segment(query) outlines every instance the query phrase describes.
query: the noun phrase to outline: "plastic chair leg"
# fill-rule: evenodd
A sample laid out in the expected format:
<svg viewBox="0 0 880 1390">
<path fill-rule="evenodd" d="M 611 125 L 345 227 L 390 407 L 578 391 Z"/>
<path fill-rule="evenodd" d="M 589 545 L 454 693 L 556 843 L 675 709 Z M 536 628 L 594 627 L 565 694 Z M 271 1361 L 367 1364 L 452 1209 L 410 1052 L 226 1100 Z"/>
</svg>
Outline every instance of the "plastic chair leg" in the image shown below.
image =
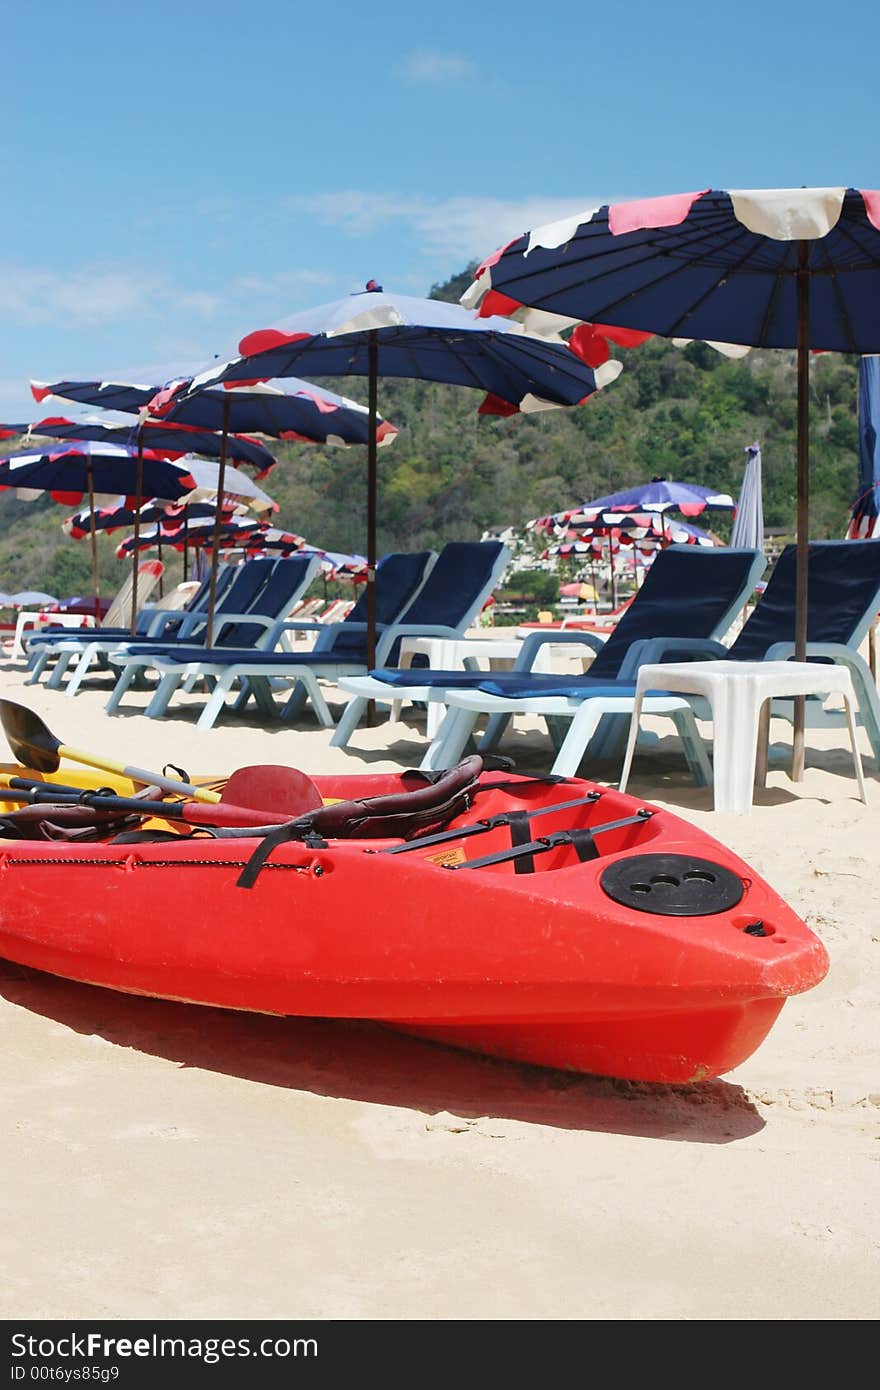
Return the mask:
<svg viewBox="0 0 880 1390">
<path fill-rule="evenodd" d="M 479 712 L 450 706 L 434 740 L 429 746 L 420 764 L 421 770 L 442 770 L 456 765 L 460 760 L 471 736 Z"/>
<path fill-rule="evenodd" d="M 58 653 L 58 657 L 46 683 L 46 689 L 61 689 L 63 685 L 63 677 L 73 659 L 74 653 L 62 651 Z"/>
<path fill-rule="evenodd" d="M 159 684 L 145 712 L 148 718 L 160 718 L 165 714 L 171 699 L 184 679 L 184 671 L 171 671 L 162 674 Z"/>
<path fill-rule="evenodd" d="M 349 701 L 340 718 L 330 742 L 330 747 L 346 748 L 365 711 L 368 702 L 366 697 L 354 695 Z"/>
<path fill-rule="evenodd" d="M 105 707 L 105 713 L 114 714 L 118 708 L 125 693 L 134 682 L 141 668 L 134 663 L 129 663 L 122 667 L 115 686 Z"/>
</svg>

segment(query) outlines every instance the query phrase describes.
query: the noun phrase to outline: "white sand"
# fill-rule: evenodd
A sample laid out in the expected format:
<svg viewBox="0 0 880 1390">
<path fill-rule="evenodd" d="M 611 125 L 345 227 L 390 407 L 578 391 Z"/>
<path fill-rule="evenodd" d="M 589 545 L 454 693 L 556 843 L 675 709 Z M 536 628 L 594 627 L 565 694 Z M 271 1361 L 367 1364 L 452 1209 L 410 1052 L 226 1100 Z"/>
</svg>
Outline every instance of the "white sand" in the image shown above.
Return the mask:
<svg viewBox="0 0 880 1390">
<path fill-rule="evenodd" d="M 559 1075 L 459 1053 L 359 1023 L 268 1019 L 122 996 L 0 964 L 3 1125 L 0 1317 L 22 1318 L 697 1319 L 875 1319 L 877 1312 L 880 1073 L 878 1069 L 878 784 L 864 741 L 871 806 L 858 804 L 842 733 L 808 733 L 808 776 L 796 787 L 778 770 L 749 818 L 714 815 L 708 792 L 693 790 L 672 737 L 638 761 L 631 791 L 682 813 L 743 855 L 805 918 L 830 950 L 831 971 L 820 987 L 789 1001 L 767 1040 L 740 1070 L 705 1086 L 674 1088 Z M 313 771 L 416 766 L 425 745 L 420 718 L 357 733 L 355 756 L 328 749 L 329 736 L 305 718 L 297 729 L 226 718 L 206 736 L 193 733 L 192 697 L 179 700 L 161 723 L 135 712 L 108 719 L 96 687 L 75 698 L 23 685 L 20 663 L 6 661 L 2 693 L 35 709 L 62 741 L 155 768 L 170 760 L 198 773 L 275 760 Z M 546 767 L 548 746 L 535 720 L 507 742 L 522 769 Z"/>
</svg>

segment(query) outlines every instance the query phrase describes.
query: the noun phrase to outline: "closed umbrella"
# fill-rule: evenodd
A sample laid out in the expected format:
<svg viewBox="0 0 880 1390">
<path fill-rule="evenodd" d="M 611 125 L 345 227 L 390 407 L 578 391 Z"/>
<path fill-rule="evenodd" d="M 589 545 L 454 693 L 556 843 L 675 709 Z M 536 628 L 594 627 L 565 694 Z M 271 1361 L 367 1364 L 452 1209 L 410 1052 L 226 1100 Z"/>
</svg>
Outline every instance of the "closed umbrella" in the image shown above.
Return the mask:
<svg viewBox="0 0 880 1390">
<path fill-rule="evenodd" d="M 880 356 L 861 356 L 859 366 L 858 415 L 859 449 L 859 492 L 852 509 L 847 534 L 848 539 L 872 538 L 880 535 L 880 436 Z M 872 673 L 876 679 L 878 666 L 876 645 L 877 621 L 871 625 L 869 636 L 869 662 Z"/>
<path fill-rule="evenodd" d="M 707 190 L 600 207 L 527 233 L 487 259 L 462 301 L 487 315 L 512 314 L 527 323 L 533 310 L 557 323 L 596 322 L 678 338 L 797 349 L 797 589 L 795 651 L 801 661 L 806 652 L 809 515 L 809 355 L 817 349 L 866 354 L 880 352 L 880 192 L 841 187 L 807 189 Z M 803 769 L 803 699 L 796 701 L 793 775 L 800 779 Z"/>
<path fill-rule="evenodd" d="M 858 409 L 859 461 L 859 477 L 858 494 L 852 509 L 846 538 L 853 539 L 873 538 L 880 534 L 880 434 L 880 356 L 861 356 L 859 365 Z"/>
<path fill-rule="evenodd" d="M 760 446 L 756 443 L 746 448 L 747 459 L 729 543 L 733 547 L 755 548 L 763 551 L 764 541 L 764 529 L 762 495 L 762 463 Z"/>
</svg>

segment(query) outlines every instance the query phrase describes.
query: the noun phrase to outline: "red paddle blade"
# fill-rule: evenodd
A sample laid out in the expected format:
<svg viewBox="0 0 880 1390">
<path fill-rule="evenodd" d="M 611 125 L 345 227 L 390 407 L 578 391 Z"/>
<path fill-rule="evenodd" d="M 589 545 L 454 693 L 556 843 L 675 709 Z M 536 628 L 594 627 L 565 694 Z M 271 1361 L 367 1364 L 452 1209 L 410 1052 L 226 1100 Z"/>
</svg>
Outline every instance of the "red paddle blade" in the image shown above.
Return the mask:
<svg viewBox="0 0 880 1390">
<path fill-rule="evenodd" d="M 256 765 L 238 769 L 230 775 L 222 792 L 221 803 L 273 813 L 266 819 L 289 819 L 319 808 L 323 805 L 323 799 L 313 781 L 298 769 L 276 765 Z"/>
</svg>

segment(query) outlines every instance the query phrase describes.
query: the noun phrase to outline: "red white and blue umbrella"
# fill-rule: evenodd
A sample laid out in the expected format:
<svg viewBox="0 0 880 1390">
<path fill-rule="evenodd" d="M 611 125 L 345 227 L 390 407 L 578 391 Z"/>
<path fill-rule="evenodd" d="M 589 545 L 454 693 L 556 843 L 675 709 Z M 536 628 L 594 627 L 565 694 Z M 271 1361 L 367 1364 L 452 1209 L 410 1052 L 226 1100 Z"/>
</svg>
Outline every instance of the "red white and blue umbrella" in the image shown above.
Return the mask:
<svg viewBox="0 0 880 1390">
<path fill-rule="evenodd" d="M 150 479 L 150 491 L 170 499 L 186 496 L 199 487 L 196 479 L 182 463 L 167 459 L 147 449 L 138 460 L 138 451 L 113 444 L 101 444 L 85 441 L 78 443 L 62 442 L 38 452 L 23 453 L 0 460 L 0 490 L 12 490 L 21 498 L 32 498 L 47 492 L 55 501 L 74 506 L 88 496 L 90 513 L 94 514 L 97 495 L 111 498 L 122 489 L 134 486 L 139 469 Z M 95 528 L 91 527 L 93 583 L 96 619 L 100 613 L 100 590 Z"/>
<path fill-rule="evenodd" d="M 528 323 L 532 309 L 556 316 L 555 321 L 609 324 L 668 337 L 733 343 L 753 347 L 797 348 L 798 409 L 797 606 L 794 647 L 799 660 L 805 656 L 807 633 L 807 548 L 809 533 L 809 351 L 826 350 L 865 354 L 880 353 L 880 191 L 833 187 L 808 189 L 707 190 L 600 207 L 529 232 L 487 258 L 462 301 L 486 315 L 511 314 Z M 796 706 L 794 776 L 801 777 L 803 765 L 803 700 Z"/>
<path fill-rule="evenodd" d="M 273 327 L 258 330 L 241 339 L 238 358 L 210 365 L 192 381 L 191 393 L 225 383 L 262 381 L 291 376 L 305 368 L 315 375 L 360 375 L 367 376 L 370 418 L 376 420 L 379 376 L 413 378 L 477 388 L 487 393 L 480 411 L 501 415 L 580 404 L 621 370 L 616 362 L 594 372 L 566 343 L 530 335 L 503 318 L 484 320 L 454 304 L 386 293 L 372 280 L 364 292 L 299 313 Z M 377 481 L 375 429 L 368 433 L 368 539 L 367 640 L 368 662 L 373 663 L 375 644 L 376 499 Z"/>
<path fill-rule="evenodd" d="M 212 509 L 211 515 L 190 523 L 178 518 L 173 524 L 163 523 L 125 538 L 116 548 L 117 558 L 124 558 L 138 551 L 160 546 L 181 550 L 188 546 L 210 548 L 215 542 L 215 517 Z M 267 527 L 255 519 L 233 516 L 222 520 L 218 545 L 222 549 L 259 549 L 265 532 L 276 532 L 276 528 Z M 278 537 L 285 537 L 285 545 L 276 547 L 290 555 L 302 549 L 304 539 L 288 532 L 277 532 Z"/>
<path fill-rule="evenodd" d="M 159 522 L 175 531 L 187 521 L 203 521 L 215 515 L 215 505 L 209 501 L 176 505 L 171 505 L 155 498 L 140 508 L 141 524 Z M 135 510 L 126 505 L 124 498 L 120 498 L 114 506 L 96 508 L 94 515 L 94 530 L 111 534 L 118 530 L 127 529 L 133 525 L 135 518 Z M 72 539 L 81 540 L 90 534 L 91 520 L 88 510 L 83 510 L 66 519 L 62 524 L 62 531 Z M 228 519 L 237 508 L 227 507 L 224 511 L 224 519 Z"/>
<path fill-rule="evenodd" d="M 143 382 L 100 380 L 61 380 L 50 383 L 31 382 L 31 391 L 39 402 L 51 396 L 141 415 L 138 437 L 144 443 L 147 430 L 165 429 L 218 431 L 221 474 L 234 450 L 226 445 L 233 434 L 258 433 L 287 441 L 340 446 L 371 442 L 374 448 L 390 444 L 397 434 L 396 427 L 347 398 L 297 378 L 281 384 L 262 381 L 234 394 L 219 387 L 184 402 L 178 400 L 182 386 L 188 386 L 195 369 L 163 367 L 146 373 Z M 212 641 L 216 564 L 212 563 L 207 642 Z"/>
<path fill-rule="evenodd" d="M 173 461 L 155 452 L 113 444 L 83 441 L 58 443 L 39 451 L 27 452 L 0 459 L 0 490 L 13 490 L 19 498 L 31 499 L 45 493 L 64 505 L 78 505 L 88 496 L 90 514 L 95 512 L 97 502 L 114 503 L 122 490 L 126 506 L 136 506 L 136 488 L 142 485 L 150 495 L 170 501 L 216 494 L 221 471 L 216 464 L 187 456 Z M 273 510 L 275 503 L 250 478 L 236 470 L 227 470 L 225 497 Z M 96 607 L 100 597 L 95 527 L 90 526 Z"/>
<path fill-rule="evenodd" d="M 75 505 L 87 497 L 112 499 L 123 491 L 129 504 L 133 503 L 137 449 L 114 444 L 81 441 L 77 443 L 64 442 L 0 459 L 0 489 L 14 489 L 20 497 L 47 493 L 57 502 Z M 150 494 L 170 500 L 176 500 L 197 490 L 201 484 L 190 466 L 193 460 L 170 460 L 152 450 L 143 450 L 144 475 Z"/>
<path fill-rule="evenodd" d="M 233 433 L 260 434 L 283 440 L 343 447 L 367 443 L 369 416 L 367 408 L 341 395 L 295 377 L 283 382 L 262 382 L 236 392 L 229 408 L 229 428 Z M 39 403 L 53 397 L 130 414 L 139 414 L 151 407 L 151 420 L 209 431 L 221 431 L 228 393 L 219 387 L 183 401 L 175 400 L 182 385 L 187 385 L 204 364 L 198 362 L 189 370 L 158 368 L 149 383 L 90 380 L 63 380 L 50 383 L 31 381 L 31 391 Z M 377 423 L 377 443 L 381 447 L 392 442 L 398 430 L 380 416 Z"/>
<path fill-rule="evenodd" d="M 24 427 L 27 436 L 112 443 L 137 449 L 138 443 L 166 457 L 175 458 L 191 453 L 219 459 L 222 445 L 221 435 L 210 430 L 148 419 L 139 424 L 111 424 L 95 419 L 73 420 L 63 417 L 47 417 Z M 258 441 L 232 432 L 228 441 L 227 454 L 236 464 L 247 463 L 254 467 L 258 478 L 265 478 L 275 465 L 277 459 Z"/>
</svg>

